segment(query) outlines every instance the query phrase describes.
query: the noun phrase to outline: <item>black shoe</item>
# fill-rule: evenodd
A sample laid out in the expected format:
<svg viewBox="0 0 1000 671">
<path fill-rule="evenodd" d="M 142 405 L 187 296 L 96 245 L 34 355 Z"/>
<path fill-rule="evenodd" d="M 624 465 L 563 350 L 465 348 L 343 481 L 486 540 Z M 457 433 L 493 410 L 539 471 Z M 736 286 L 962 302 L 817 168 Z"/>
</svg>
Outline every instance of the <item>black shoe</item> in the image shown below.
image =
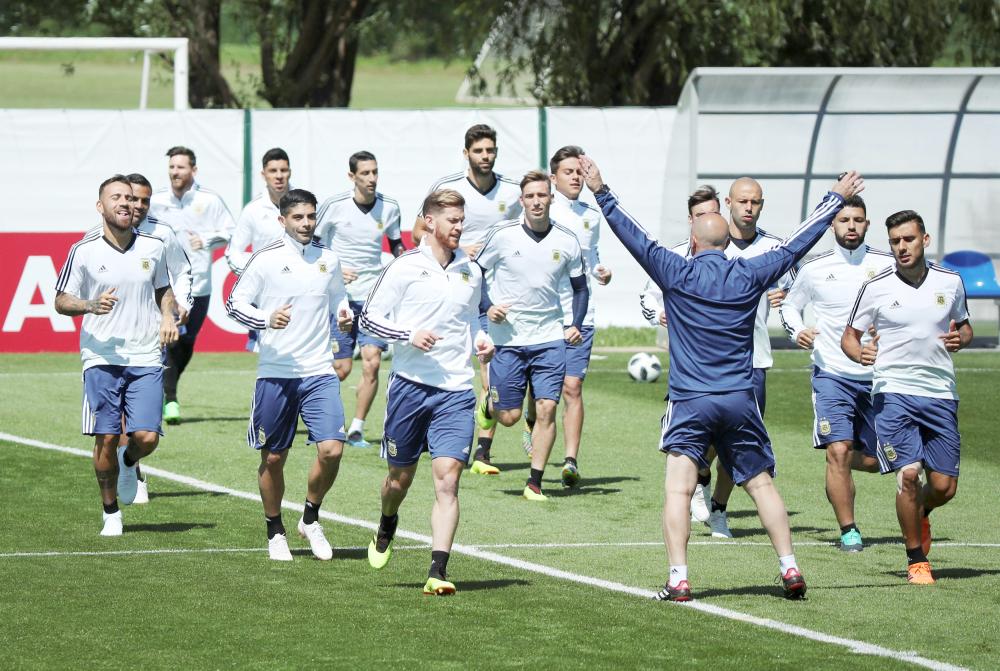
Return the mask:
<svg viewBox="0 0 1000 671">
<path fill-rule="evenodd" d="M 785 574 L 780 577 L 783 587 L 783 594 L 786 599 L 801 599 L 805 597 L 806 591 L 806 584 L 804 579 L 798 569 L 790 568 Z"/>
<path fill-rule="evenodd" d="M 654 596 L 654 599 L 660 601 L 669 601 L 684 602 L 692 600 L 691 592 L 688 581 L 684 580 L 679 582 L 676 587 L 672 587 L 668 584 Z"/>
</svg>

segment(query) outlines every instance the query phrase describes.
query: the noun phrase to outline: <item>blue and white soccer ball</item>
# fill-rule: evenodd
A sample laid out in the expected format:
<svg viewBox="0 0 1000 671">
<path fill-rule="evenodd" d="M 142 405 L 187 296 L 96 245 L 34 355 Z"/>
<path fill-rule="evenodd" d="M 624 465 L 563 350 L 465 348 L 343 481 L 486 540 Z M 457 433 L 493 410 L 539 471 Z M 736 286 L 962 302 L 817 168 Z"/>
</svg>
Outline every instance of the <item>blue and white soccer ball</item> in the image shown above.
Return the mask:
<svg viewBox="0 0 1000 671">
<path fill-rule="evenodd" d="M 659 377 L 662 371 L 662 364 L 657 356 L 645 352 L 641 352 L 632 356 L 629 361 L 627 367 L 628 372 L 631 378 L 638 382 L 655 382 Z"/>
</svg>

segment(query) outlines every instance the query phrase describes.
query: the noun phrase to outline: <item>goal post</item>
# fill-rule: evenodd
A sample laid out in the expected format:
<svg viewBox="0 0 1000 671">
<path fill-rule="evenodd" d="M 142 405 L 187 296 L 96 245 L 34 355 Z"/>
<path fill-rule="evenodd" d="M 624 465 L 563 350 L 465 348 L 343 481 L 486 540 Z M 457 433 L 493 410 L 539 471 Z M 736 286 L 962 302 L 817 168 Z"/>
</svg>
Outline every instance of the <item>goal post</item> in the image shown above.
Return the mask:
<svg viewBox="0 0 1000 671">
<path fill-rule="evenodd" d="M 116 51 L 143 52 L 143 65 L 139 109 L 145 109 L 147 105 L 150 73 L 150 54 L 157 52 L 171 52 L 173 56 L 173 109 L 178 110 L 188 109 L 188 38 L 85 37 L 0 37 L 0 50 L 14 51 L 19 50 L 42 51 Z"/>
</svg>

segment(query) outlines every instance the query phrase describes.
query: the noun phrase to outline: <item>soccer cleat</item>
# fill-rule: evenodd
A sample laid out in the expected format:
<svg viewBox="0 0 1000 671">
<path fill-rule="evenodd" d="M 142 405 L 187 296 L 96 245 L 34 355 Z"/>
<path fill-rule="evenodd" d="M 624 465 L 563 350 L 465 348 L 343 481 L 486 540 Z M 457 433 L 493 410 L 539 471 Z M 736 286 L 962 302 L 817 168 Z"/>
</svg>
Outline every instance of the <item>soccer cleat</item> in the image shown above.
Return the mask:
<svg viewBox="0 0 1000 671">
<path fill-rule="evenodd" d="M 452 583 L 446 580 L 429 577 L 423 588 L 423 595 L 448 596 L 456 594 L 456 586 Z"/>
<path fill-rule="evenodd" d="M 522 432 L 522 438 L 521 445 L 526 455 L 531 456 L 533 448 L 532 443 L 532 432 L 525 428 Z"/>
<path fill-rule="evenodd" d="M 347 444 L 352 447 L 359 448 L 367 448 L 371 447 L 371 443 L 365 440 L 361 431 L 354 431 L 347 435 Z"/>
<path fill-rule="evenodd" d="M 711 530 L 711 536 L 715 538 L 726 538 L 731 539 L 733 536 L 728 524 L 727 515 L 726 511 L 712 511 L 709 516 L 708 523 Z"/>
<path fill-rule="evenodd" d="M 540 488 L 528 482 L 525 487 L 522 494 L 523 498 L 530 501 L 543 502 L 548 500 L 548 497 L 543 494 Z"/>
<path fill-rule="evenodd" d="M 476 459 L 474 460 L 470 469 L 472 473 L 482 475 L 497 475 L 500 473 L 500 469 L 485 459 Z"/>
<path fill-rule="evenodd" d="M 934 584 L 935 580 L 933 576 L 929 562 L 924 561 L 911 564 L 908 565 L 907 576 L 907 580 L 909 584 L 925 585 Z"/>
<path fill-rule="evenodd" d="M 841 535 L 840 551 L 855 553 L 863 551 L 864 547 L 862 537 L 859 531 L 855 530 L 851 530 Z"/>
<path fill-rule="evenodd" d="M 783 594 L 786 599 L 801 599 L 805 597 L 806 591 L 806 582 L 797 568 L 790 568 L 780 577 L 783 587 Z"/>
<path fill-rule="evenodd" d="M 170 425 L 175 425 L 180 423 L 180 416 L 181 418 L 179 402 L 172 401 L 165 404 L 163 408 L 163 418 L 166 423 Z"/>
<path fill-rule="evenodd" d="M 316 559 L 325 561 L 332 559 L 332 549 L 323 532 L 322 527 L 318 521 L 306 525 L 301 517 L 298 523 L 298 532 L 301 537 L 306 538 L 309 542 L 312 553 Z"/>
<path fill-rule="evenodd" d="M 697 484 L 693 495 L 690 504 L 691 517 L 693 521 L 704 523 L 709 521 L 710 515 L 710 500 L 711 494 L 703 485 Z"/>
<path fill-rule="evenodd" d="M 476 422 L 480 429 L 485 430 L 492 430 L 496 425 L 498 420 L 494 417 L 487 417 L 488 407 L 488 395 L 484 393 L 484 394 L 477 404 L 475 414 Z"/>
<path fill-rule="evenodd" d="M 664 588 L 655 594 L 654 599 L 658 601 L 669 601 L 684 602 L 692 600 L 691 590 L 687 580 L 682 580 L 675 586 L 670 586 L 669 583 L 664 586 Z"/>
<path fill-rule="evenodd" d="M 121 536 L 123 532 L 123 523 L 121 510 L 111 514 L 106 513 L 102 513 L 103 526 L 99 536 L 108 537 Z"/>
<path fill-rule="evenodd" d="M 393 539 L 382 539 L 382 543 L 376 533 L 369 544 L 367 554 L 369 565 L 376 569 L 381 569 L 387 564 L 392 554 L 392 545 Z M 377 548 L 384 543 L 384 549 L 381 551 Z"/>
<path fill-rule="evenodd" d="M 120 503 L 127 505 L 132 504 L 136 498 L 138 486 L 138 481 L 137 468 L 135 464 L 131 467 L 127 467 L 124 462 L 124 454 L 127 447 L 123 445 L 118 448 L 117 453 L 118 464 L 119 470 L 117 482 L 117 493 Z"/>
<path fill-rule="evenodd" d="M 148 504 L 149 502 L 148 486 L 146 480 L 140 479 L 137 482 L 137 486 L 136 495 L 133 501 L 133 504 Z"/>
<path fill-rule="evenodd" d="M 293 559 L 287 543 L 287 540 L 284 534 L 277 534 L 268 540 L 269 559 L 276 561 L 292 561 Z"/>
<path fill-rule="evenodd" d="M 925 556 L 929 554 L 931 548 L 932 540 L 931 527 L 929 517 L 923 516 L 921 519 L 921 526 L 920 530 L 921 534 L 921 548 Z"/>
<path fill-rule="evenodd" d="M 561 483 L 564 488 L 575 488 L 580 479 L 579 470 L 577 466 L 569 462 L 565 462 L 561 472 Z"/>
</svg>

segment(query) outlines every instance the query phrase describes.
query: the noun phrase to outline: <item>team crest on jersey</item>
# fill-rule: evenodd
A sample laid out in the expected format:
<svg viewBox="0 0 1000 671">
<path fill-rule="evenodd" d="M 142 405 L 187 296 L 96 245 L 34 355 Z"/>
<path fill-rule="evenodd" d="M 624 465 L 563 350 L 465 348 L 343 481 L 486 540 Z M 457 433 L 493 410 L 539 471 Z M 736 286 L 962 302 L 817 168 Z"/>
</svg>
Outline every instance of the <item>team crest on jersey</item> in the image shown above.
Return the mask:
<svg viewBox="0 0 1000 671">
<path fill-rule="evenodd" d="M 470 272 L 467 270 L 463 270 L 462 272 L 461 270 L 461 275 L 463 282 L 468 283 L 470 280 Z"/>
<path fill-rule="evenodd" d="M 584 218 L 583 222 L 583 226 L 585 230 L 589 230 L 591 225 L 591 224 L 590 220 Z"/>
<path fill-rule="evenodd" d="M 867 270 L 867 278 L 870 279 L 874 278 L 876 274 L 876 270 L 872 268 L 871 268 Z"/>
<path fill-rule="evenodd" d="M 818 427 L 820 435 L 825 436 L 829 435 L 831 432 L 831 427 L 830 423 L 826 418 L 822 418 L 819 422 Z"/>
<path fill-rule="evenodd" d="M 327 273 L 328 271 L 327 264 L 323 261 L 319 262 L 318 267 L 320 273 Z"/>
<path fill-rule="evenodd" d="M 552 253 L 552 259 L 554 262 L 558 262 L 560 260 L 561 256 L 560 252 L 558 250 L 554 250 Z"/>
<path fill-rule="evenodd" d="M 506 203 L 504 202 L 499 202 L 498 205 L 498 211 L 502 213 L 506 212 Z"/>
<path fill-rule="evenodd" d="M 203 204 L 199 203 L 199 204 L 194 205 L 192 209 L 195 214 L 201 215 L 205 210 L 205 208 Z"/>
<path fill-rule="evenodd" d="M 263 428 L 264 427 L 260 427 L 258 431 L 258 443 L 263 447 L 266 443 L 266 434 Z"/>
<path fill-rule="evenodd" d="M 936 305 L 940 306 L 944 306 L 946 302 L 946 298 L 944 293 L 940 292 L 935 292 L 935 299 Z"/>
<path fill-rule="evenodd" d="M 141 266 L 142 270 L 147 272 L 151 270 L 152 266 L 151 260 L 147 258 L 143 258 L 141 261 Z"/>
<path fill-rule="evenodd" d="M 390 438 L 386 438 L 386 448 L 388 456 L 395 457 L 397 454 L 397 446 L 395 441 Z"/>
<path fill-rule="evenodd" d="M 888 461 L 894 461 L 897 456 L 895 449 L 889 444 L 883 444 L 882 449 L 883 453 Z"/>
<path fill-rule="evenodd" d="M 382 221 L 377 219 L 376 221 L 377 229 L 379 230 L 383 230 L 383 223 Z"/>
</svg>

